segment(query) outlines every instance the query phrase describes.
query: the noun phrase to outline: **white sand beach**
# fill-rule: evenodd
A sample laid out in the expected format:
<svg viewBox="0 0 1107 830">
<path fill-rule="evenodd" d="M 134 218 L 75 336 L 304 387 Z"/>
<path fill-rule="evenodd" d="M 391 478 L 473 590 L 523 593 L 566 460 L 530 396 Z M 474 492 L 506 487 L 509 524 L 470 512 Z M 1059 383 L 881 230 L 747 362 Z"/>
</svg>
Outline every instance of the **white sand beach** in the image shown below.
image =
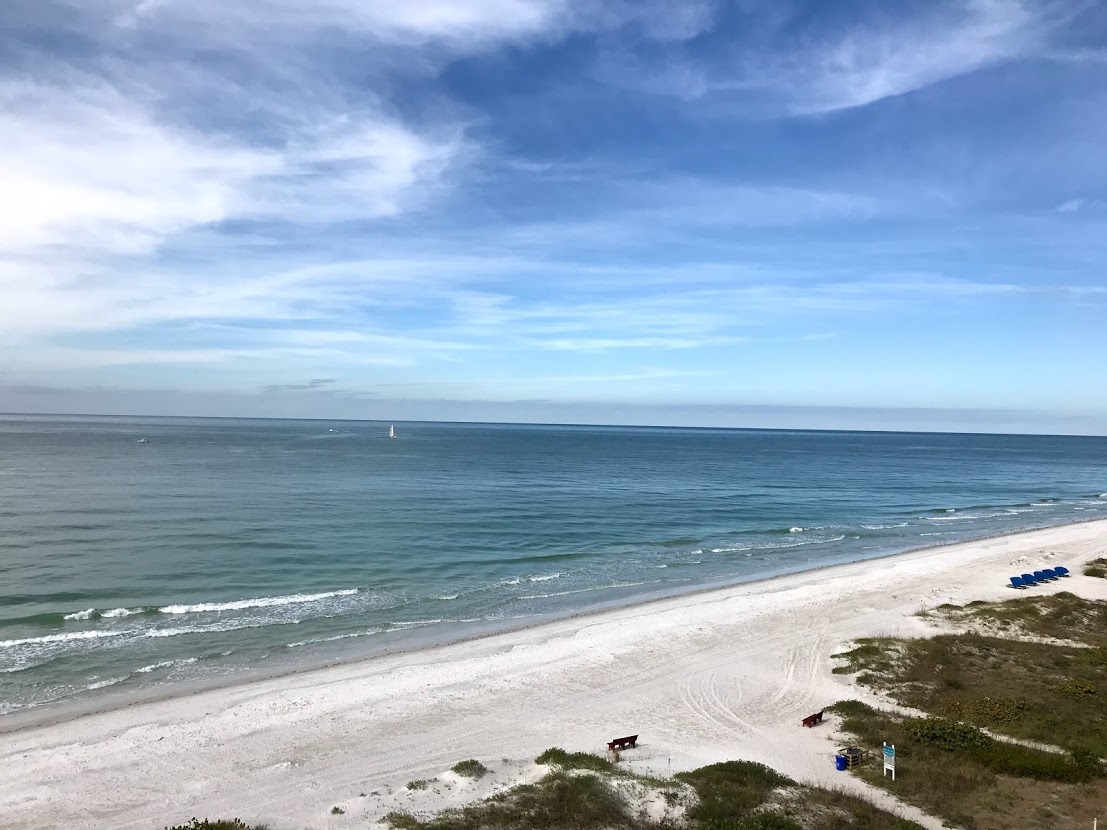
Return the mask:
<svg viewBox="0 0 1107 830">
<path fill-rule="evenodd" d="M 802 729 L 800 718 L 842 698 L 870 698 L 847 677 L 832 675 L 832 655 L 857 636 L 920 635 L 933 631 L 916 612 L 942 604 L 1064 590 L 1107 600 L 1107 581 L 1081 577 L 1077 565 L 1107 550 L 1107 521 L 1097 521 L 926 550 L 563 620 L 486 638 L 196 693 L 0 734 L 0 823 L 11 830 L 54 828 L 158 828 L 193 817 L 238 817 L 276 829 L 370 827 L 393 808 L 428 813 L 541 774 L 531 760 L 548 746 L 601 752 L 609 739 L 638 732 L 642 744 L 622 757 L 632 770 L 662 775 L 725 759 L 761 761 L 802 782 L 862 791 L 863 784 L 833 768 L 835 721 Z M 1069 567 L 1075 576 L 1022 592 L 1006 587 L 1009 575 L 1057 563 Z M 457 760 L 477 757 L 495 772 L 480 782 L 469 782 L 446 772 Z M 874 795 L 880 804 L 936 828 L 915 811 Z M 408 780 L 438 778 L 423 792 L 406 790 Z"/>
</svg>

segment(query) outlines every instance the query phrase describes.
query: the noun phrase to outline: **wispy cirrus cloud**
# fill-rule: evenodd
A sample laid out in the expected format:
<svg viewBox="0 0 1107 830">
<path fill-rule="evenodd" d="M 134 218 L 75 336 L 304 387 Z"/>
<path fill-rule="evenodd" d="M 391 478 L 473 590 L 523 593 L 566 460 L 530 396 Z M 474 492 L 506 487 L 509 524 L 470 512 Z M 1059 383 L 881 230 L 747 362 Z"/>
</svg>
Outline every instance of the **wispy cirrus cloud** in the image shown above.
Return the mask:
<svg viewBox="0 0 1107 830">
<path fill-rule="evenodd" d="M 887 21 L 860 21 L 836 38 L 802 37 L 796 50 L 778 62 L 771 62 L 762 82 L 771 90 L 783 96 L 791 112 L 817 114 L 858 107 L 912 91 L 1018 57 L 1033 53 L 1046 43 L 1052 27 L 1072 16 L 1074 6 L 1054 3 L 1029 3 L 1022 0 L 972 0 L 952 5 L 936 4 L 927 8 L 920 17 Z"/>
<path fill-rule="evenodd" d="M 914 9 L 842 8 L 842 20 L 829 27 L 822 18 L 813 26 L 782 8 L 769 24 L 749 23 L 751 37 L 736 54 L 708 59 L 680 52 L 666 55 L 664 61 L 631 53 L 608 55 L 600 62 L 601 75 L 658 94 L 693 100 L 711 96 L 735 98 L 749 111 L 761 114 L 818 115 L 861 107 L 1017 59 L 1100 60 L 1102 51 L 1085 49 L 1057 49 L 1053 34 L 1091 6 L 1087 0 L 952 0 L 943 0 Z"/>
</svg>

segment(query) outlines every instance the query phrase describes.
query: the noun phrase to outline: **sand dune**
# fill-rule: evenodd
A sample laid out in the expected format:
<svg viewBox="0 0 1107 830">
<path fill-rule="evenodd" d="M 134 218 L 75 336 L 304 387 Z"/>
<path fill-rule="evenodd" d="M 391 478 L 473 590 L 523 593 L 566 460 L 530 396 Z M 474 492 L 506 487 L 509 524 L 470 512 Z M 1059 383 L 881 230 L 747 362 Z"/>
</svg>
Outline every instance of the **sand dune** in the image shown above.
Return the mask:
<svg viewBox="0 0 1107 830">
<path fill-rule="evenodd" d="M 1002 537 L 832 568 L 555 622 L 477 640 L 228 687 L 0 734 L 0 813 L 6 828 L 153 828 L 194 816 L 232 816 L 267 822 L 274 828 L 369 827 L 390 809 L 429 811 L 475 798 L 541 772 L 530 760 L 548 746 L 601 751 L 607 739 L 639 732 L 642 745 L 622 756 L 632 770 L 662 775 L 736 757 L 763 762 L 803 782 L 863 791 L 863 784 L 833 769 L 833 720 L 813 730 L 798 727 L 801 717 L 841 698 L 870 696 L 831 672 L 831 655 L 856 636 L 921 635 L 931 631 L 915 612 L 946 602 L 1010 598 L 1006 577 L 1040 564 L 1075 565 L 1107 549 L 1107 520 Z M 1076 576 L 1033 591 L 1066 591 L 1107 599 L 1107 582 Z M 478 783 L 445 774 L 455 761 L 478 757 L 495 772 Z M 877 803 L 936 828 L 941 825 L 876 793 Z M 437 778 L 426 791 L 408 791 L 406 781 Z"/>
</svg>

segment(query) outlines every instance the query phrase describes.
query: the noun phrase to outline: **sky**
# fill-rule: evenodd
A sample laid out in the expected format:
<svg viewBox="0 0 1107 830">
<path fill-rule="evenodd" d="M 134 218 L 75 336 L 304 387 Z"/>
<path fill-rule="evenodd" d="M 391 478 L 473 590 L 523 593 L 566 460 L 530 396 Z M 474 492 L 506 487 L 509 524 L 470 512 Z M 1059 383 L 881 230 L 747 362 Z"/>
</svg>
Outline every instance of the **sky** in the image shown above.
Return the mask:
<svg viewBox="0 0 1107 830">
<path fill-rule="evenodd" d="M 661 424 L 1107 434 L 1107 4 L 1093 0 L 872 0 L 464 0 L 3 0 L 0 24 L 0 411 Z"/>
</svg>

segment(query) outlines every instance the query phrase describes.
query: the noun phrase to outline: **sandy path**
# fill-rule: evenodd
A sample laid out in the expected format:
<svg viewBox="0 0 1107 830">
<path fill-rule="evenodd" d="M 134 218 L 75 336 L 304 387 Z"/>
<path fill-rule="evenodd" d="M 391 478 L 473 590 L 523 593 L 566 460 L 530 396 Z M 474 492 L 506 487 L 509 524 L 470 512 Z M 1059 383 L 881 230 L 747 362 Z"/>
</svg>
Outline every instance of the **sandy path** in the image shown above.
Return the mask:
<svg viewBox="0 0 1107 830">
<path fill-rule="evenodd" d="M 369 826 L 390 808 L 430 810 L 478 796 L 538 771 L 528 760 L 550 745 L 593 751 L 620 734 L 641 733 L 642 747 L 623 756 L 633 770 L 661 774 L 734 758 L 761 761 L 801 781 L 862 792 L 863 784 L 833 770 L 833 724 L 800 729 L 801 717 L 843 697 L 867 697 L 831 672 L 831 655 L 856 636 L 921 634 L 930 630 L 914 613 L 941 603 L 1012 597 L 1005 578 L 1040 564 L 1076 565 L 1107 549 L 1107 520 L 907 554 L 623 609 L 406 655 L 399 655 L 170 699 L 0 735 L 0 814 L 5 828 L 155 828 L 194 816 L 232 816 L 267 822 L 276 830 Z M 456 760 L 478 757 L 498 773 L 475 785 L 443 774 Z M 1076 576 L 1032 591 L 1066 590 L 1107 599 L 1107 581 Z M 403 787 L 411 779 L 439 777 L 426 792 L 411 793 Z M 923 818 L 878 794 L 882 804 L 917 820 Z M 331 816 L 335 804 L 347 812 Z"/>
</svg>

